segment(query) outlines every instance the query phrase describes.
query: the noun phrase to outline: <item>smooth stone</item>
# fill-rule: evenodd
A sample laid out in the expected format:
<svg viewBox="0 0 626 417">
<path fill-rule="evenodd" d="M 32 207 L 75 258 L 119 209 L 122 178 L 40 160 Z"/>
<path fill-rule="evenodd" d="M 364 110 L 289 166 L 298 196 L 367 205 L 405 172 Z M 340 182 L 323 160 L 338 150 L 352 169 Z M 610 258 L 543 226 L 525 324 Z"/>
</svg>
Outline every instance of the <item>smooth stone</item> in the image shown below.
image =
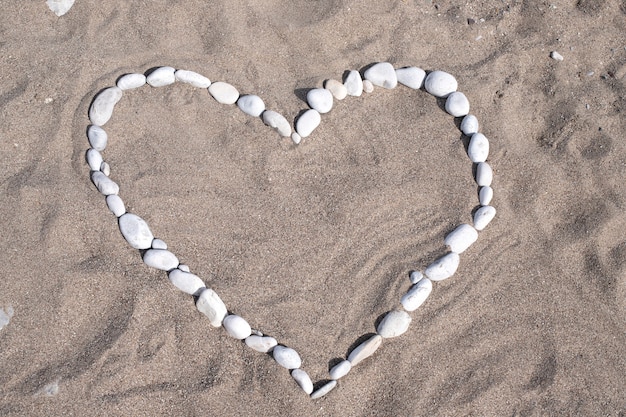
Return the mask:
<svg viewBox="0 0 626 417">
<path fill-rule="evenodd" d="M 427 278 L 423 278 L 409 289 L 405 295 L 401 299 L 401 303 L 404 309 L 410 312 L 415 310 L 423 304 L 430 294 L 432 290 L 432 281 Z"/>
<path fill-rule="evenodd" d="M 481 206 L 485 206 L 489 204 L 492 200 L 493 196 L 493 190 L 490 186 L 481 187 L 481 188 L 479 192 L 479 203 Z"/>
<path fill-rule="evenodd" d="M 493 178 L 493 172 L 491 167 L 488 163 L 484 162 L 480 162 L 477 166 L 476 173 L 476 183 L 480 186 L 491 186 Z"/>
<path fill-rule="evenodd" d="M 332 93 L 328 89 L 320 88 L 308 90 L 307 97 L 307 102 L 312 109 L 317 110 L 320 114 L 328 113 L 332 109 L 333 105 L 333 97 Z"/>
<path fill-rule="evenodd" d="M 166 249 L 168 248 L 167 244 L 163 240 L 155 238 L 156 239 L 153 239 L 151 247 L 153 248 L 151 249 Z"/>
<path fill-rule="evenodd" d="M 92 148 L 90 148 L 86 153 L 86 160 L 89 166 L 91 171 L 99 171 L 100 168 L 103 162 L 103 158 L 100 152 Z"/>
<path fill-rule="evenodd" d="M 167 250 L 157 249 L 148 249 L 143 256 L 143 260 L 145 264 L 151 267 L 166 271 L 172 270 L 178 266 L 179 262 L 178 258 L 171 252 Z"/>
<path fill-rule="evenodd" d="M 460 125 L 461 131 L 467 136 L 471 136 L 479 131 L 479 124 L 478 119 L 473 115 L 469 114 L 464 117 Z"/>
<path fill-rule="evenodd" d="M 336 80 L 332 79 L 327 79 L 324 84 L 324 88 L 328 89 L 336 100 L 343 100 L 348 95 L 347 88 L 342 83 Z"/>
<path fill-rule="evenodd" d="M 419 89 L 422 87 L 426 74 L 424 70 L 420 68 L 416 67 L 407 67 L 403 68 L 395 69 L 398 82 L 410 88 L 415 89 Z"/>
<path fill-rule="evenodd" d="M 295 369 L 300 367 L 302 362 L 300 356 L 294 349 L 280 345 L 277 345 L 272 352 L 273 357 L 278 364 L 285 368 L 290 369 Z"/>
<path fill-rule="evenodd" d="M 117 87 L 108 87 L 98 94 L 92 103 L 89 110 L 89 118 L 92 124 L 99 126 L 101 126 L 108 122 L 112 115 L 115 106 L 122 97 L 123 93 L 121 89 Z"/>
<path fill-rule="evenodd" d="M 121 233 L 127 242 L 135 249 L 147 249 L 151 248 L 154 237 L 146 222 L 137 215 L 130 213 L 126 213 L 119 217 L 118 222 Z"/>
<path fill-rule="evenodd" d="M 112 180 L 100 171 L 92 171 L 91 178 L 94 184 L 97 188 L 100 193 L 106 196 L 120 193 L 119 192 L 119 185 Z"/>
<path fill-rule="evenodd" d="M 485 162 L 489 154 L 489 142 L 487 138 L 481 133 L 474 133 L 471 137 L 468 147 L 468 155 L 471 161 L 475 163 Z"/>
<path fill-rule="evenodd" d="M 313 109 L 311 109 L 304 112 L 298 119 L 296 123 L 296 130 L 301 138 L 305 138 L 309 136 L 319 125 L 321 121 L 321 116 L 319 112 Z"/>
<path fill-rule="evenodd" d="M 453 92 L 447 96 L 445 106 L 446 112 L 447 112 L 454 117 L 461 117 L 465 116 L 469 113 L 470 107 L 469 101 L 465 95 L 461 92 Z"/>
<path fill-rule="evenodd" d="M 399 336 L 405 333 L 408 329 L 412 319 L 411 318 L 406 311 L 396 310 L 390 312 L 382 319 L 377 328 L 377 333 L 384 338 L 391 338 Z"/>
<path fill-rule="evenodd" d="M 199 295 L 206 287 L 205 283 L 196 275 L 189 272 L 185 272 L 177 268 L 171 270 L 168 275 L 170 282 L 177 288 L 183 292 L 192 295 Z"/>
<path fill-rule="evenodd" d="M 411 271 L 410 275 L 409 276 L 410 281 L 412 284 L 416 284 L 417 283 L 425 277 L 421 271 Z"/>
<path fill-rule="evenodd" d="M 265 105 L 263 101 L 259 96 L 253 95 L 241 95 L 237 101 L 237 105 L 241 111 L 249 115 L 255 117 L 260 117 L 265 110 Z"/>
<path fill-rule="evenodd" d="M 355 70 L 350 70 L 346 77 L 343 84 L 346 88 L 347 94 L 351 96 L 361 96 L 363 91 L 363 82 L 359 72 Z"/>
<path fill-rule="evenodd" d="M 155 87 L 160 87 L 170 85 L 176 82 L 175 72 L 175 68 L 167 66 L 157 68 L 153 71 L 146 77 L 146 81 L 150 86 Z"/>
<path fill-rule="evenodd" d="M 200 294 L 196 302 L 197 309 L 207 317 L 213 327 L 220 327 L 222 324 L 224 319 L 228 314 L 226 306 L 216 292 L 206 287 Z"/>
<path fill-rule="evenodd" d="M 189 84 L 197 88 L 207 88 L 211 85 L 211 81 L 206 77 L 200 74 L 193 71 L 179 69 L 174 72 L 176 80 L 185 83 Z"/>
<path fill-rule="evenodd" d="M 118 79 L 116 84 L 119 89 L 123 90 L 128 90 L 138 88 L 144 86 L 146 83 L 146 77 L 144 74 L 134 73 L 126 74 L 122 76 Z"/>
<path fill-rule="evenodd" d="M 101 164 L 100 169 L 100 171 L 106 175 L 108 178 L 110 175 L 110 165 L 106 162 L 103 161 Z"/>
<path fill-rule="evenodd" d="M 374 91 L 374 85 L 368 80 L 363 80 L 363 91 L 366 93 L 370 93 Z"/>
<path fill-rule="evenodd" d="M 313 383 L 307 372 L 301 369 L 294 369 L 291 373 L 293 378 L 303 390 L 307 395 L 312 393 L 313 389 Z"/>
<path fill-rule="evenodd" d="M 380 346 L 383 340 L 382 336 L 377 334 L 371 337 L 367 340 L 363 342 L 353 350 L 349 355 L 347 359 L 351 364 L 353 366 L 354 366 L 373 354 Z"/>
<path fill-rule="evenodd" d="M 226 316 L 223 320 L 222 324 L 225 329 L 229 335 L 237 339 L 243 340 L 244 339 L 251 335 L 252 331 L 251 327 L 246 320 L 241 317 L 237 315 L 232 314 Z"/>
<path fill-rule="evenodd" d="M 551 51 L 550 56 L 553 59 L 559 61 L 563 61 L 564 59 L 564 58 L 559 52 L 555 51 Z"/>
<path fill-rule="evenodd" d="M 321 397 L 325 395 L 335 388 L 337 384 L 337 380 L 332 380 L 322 386 L 310 395 L 311 400 L 312 399 L 316 399 Z"/>
<path fill-rule="evenodd" d="M 246 345 L 254 350 L 262 353 L 266 353 L 273 349 L 273 348 L 277 346 L 277 342 L 275 338 L 269 336 L 251 335 L 245 339 Z"/>
<path fill-rule="evenodd" d="M 449 246 L 451 251 L 459 254 L 462 253 L 472 245 L 476 241 L 478 237 L 478 233 L 475 228 L 468 224 L 462 224 L 448 234 L 444 240 L 444 243 Z"/>
<path fill-rule="evenodd" d="M 183 264 L 179 264 L 178 269 L 179 269 L 185 272 L 190 272 L 190 269 L 188 265 Z"/>
<path fill-rule="evenodd" d="M 452 276 L 456 271 L 459 265 L 460 259 L 457 253 L 452 252 L 443 256 L 432 263 L 427 267 L 424 273 L 430 280 L 435 281 L 440 281 L 448 278 Z"/>
<path fill-rule="evenodd" d="M 424 85 L 427 92 L 437 97 L 446 97 L 453 92 L 457 90 L 458 84 L 454 76 L 446 72 L 437 70 L 428 74 L 425 80 Z"/>
<path fill-rule="evenodd" d="M 373 85 L 381 87 L 388 89 L 392 89 L 396 87 L 398 82 L 397 76 L 396 72 L 394 68 L 390 63 L 386 62 L 381 62 L 373 65 L 364 71 L 364 78 L 370 81 Z"/>
<path fill-rule="evenodd" d="M 262 115 L 263 122 L 267 125 L 275 129 L 281 136 L 285 137 L 289 137 L 292 133 L 291 126 L 285 117 L 278 113 L 274 111 L 270 110 L 265 110 Z"/>
<path fill-rule="evenodd" d="M 296 132 L 294 132 L 291 134 L 291 138 L 294 143 L 294 144 L 298 145 L 301 141 L 302 137 Z"/>
<path fill-rule="evenodd" d="M 90 146 L 98 151 L 103 151 L 106 147 L 108 140 L 108 136 L 105 130 L 99 126 L 95 125 L 90 125 L 87 131 L 87 135 Z"/>
<path fill-rule="evenodd" d="M 62 16 L 69 11 L 69 9 L 74 5 L 75 0 L 47 0 L 46 3 L 51 11 L 55 13 L 58 17 Z"/>
<path fill-rule="evenodd" d="M 492 206 L 487 205 L 479 208 L 476 212 L 474 216 L 474 227 L 479 231 L 484 229 L 494 218 L 496 213 L 496 209 Z"/>
<path fill-rule="evenodd" d="M 126 213 L 125 206 L 123 200 L 119 196 L 115 194 L 111 194 L 106 197 L 106 203 L 110 211 L 117 217 L 119 217 Z"/>
<path fill-rule="evenodd" d="M 341 378 L 349 373 L 352 367 L 352 366 L 351 362 L 347 360 L 344 360 L 332 367 L 329 373 L 332 380 L 337 380 Z"/>
<path fill-rule="evenodd" d="M 232 104 L 236 103 L 239 97 L 239 92 L 235 87 L 230 84 L 223 82 L 214 82 L 208 89 L 209 92 L 215 100 L 222 104 Z"/>
</svg>

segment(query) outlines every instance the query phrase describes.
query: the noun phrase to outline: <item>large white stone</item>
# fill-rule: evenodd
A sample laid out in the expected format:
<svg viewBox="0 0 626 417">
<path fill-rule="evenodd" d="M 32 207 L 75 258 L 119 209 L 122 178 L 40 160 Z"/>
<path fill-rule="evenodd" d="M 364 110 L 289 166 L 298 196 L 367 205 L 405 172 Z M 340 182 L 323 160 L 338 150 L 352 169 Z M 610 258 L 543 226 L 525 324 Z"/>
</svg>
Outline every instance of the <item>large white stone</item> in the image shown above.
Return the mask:
<svg viewBox="0 0 626 417">
<path fill-rule="evenodd" d="M 324 82 L 324 87 L 329 90 L 335 99 L 339 100 L 343 100 L 348 94 L 347 89 L 342 83 L 333 79 L 329 79 Z"/>
<path fill-rule="evenodd" d="M 97 188 L 100 193 L 106 196 L 120 193 L 119 192 L 119 185 L 109 178 L 103 172 L 99 171 L 91 171 L 91 177 L 94 184 Z"/>
<path fill-rule="evenodd" d="M 410 288 L 407 292 L 401 299 L 401 303 L 404 309 L 410 312 L 415 310 L 423 304 L 430 294 L 432 290 L 432 281 L 427 278 L 423 278 Z"/>
<path fill-rule="evenodd" d="M 320 114 L 328 113 L 332 109 L 333 105 L 333 97 L 332 93 L 328 89 L 320 88 L 308 90 L 307 97 L 307 102 L 312 109 L 317 110 Z"/>
<path fill-rule="evenodd" d="M 236 103 L 239 97 L 239 92 L 235 87 L 230 84 L 223 82 L 214 82 L 208 89 L 209 92 L 215 100 L 222 104 L 232 104 Z"/>
<path fill-rule="evenodd" d="M 99 171 L 101 166 L 103 162 L 103 158 L 100 152 L 92 148 L 90 148 L 86 153 L 86 160 L 89 166 L 91 171 Z"/>
<path fill-rule="evenodd" d="M 460 126 L 460 130 L 467 136 L 471 136 L 479 131 L 479 124 L 478 119 L 473 115 L 469 114 L 464 117 L 462 121 Z"/>
<path fill-rule="evenodd" d="M 364 73 L 364 78 L 370 81 L 373 85 L 381 87 L 388 89 L 392 89 L 396 87 L 398 82 L 397 76 L 396 72 L 394 68 L 390 63 L 386 62 L 380 62 L 369 67 Z"/>
<path fill-rule="evenodd" d="M 491 167 L 488 163 L 484 162 L 480 162 L 477 166 L 476 171 L 476 183 L 482 187 L 487 186 L 491 186 L 493 178 L 493 172 Z"/>
<path fill-rule="evenodd" d="M 123 93 L 121 89 L 117 87 L 109 87 L 100 92 L 95 98 L 90 107 L 89 112 L 89 118 L 92 124 L 99 126 L 101 126 L 108 122 L 112 115 L 115 106 L 122 97 Z"/>
<path fill-rule="evenodd" d="M 458 84 L 455 78 L 450 74 L 443 71 L 433 71 L 427 75 L 424 83 L 426 91 L 433 95 L 437 97 L 446 97 L 453 92 L 457 90 Z"/>
<path fill-rule="evenodd" d="M 111 194 L 106 197 L 106 203 L 110 211 L 117 217 L 119 217 L 126 213 L 125 206 L 123 200 L 119 196 L 115 194 Z"/>
<path fill-rule="evenodd" d="M 470 107 L 469 101 L 465 95 L 461 92 L 453 92 L 446 98 L 445 108 L 448 113 L 454 117 L 461 117 L 465 116 L 469 113 Z"/>
<path fill-rule="evenodd" d="M 321 116 L 319 112 L 313 109 L 310 109 L 303 113 L 298 119 L 296 123 L 296 130 L 301 138 L 305 138 L 309 136 L 319 125 L 321 121 Z"/>
<path fill-rule="evenodd" d="M 330 372 L 329 372 L 331 379 L 336 380 L 337 380 L 341 378 L 349 373 L 352 367 L 352 366 L 351 362 L 347 360 L 343 360 L 331 368 Z"/>
<path fill-rule="evenodd" d="M 371 337 L 363 342 L 352 351 L 347 358 L 350 363 L 354 366 L 373 354 L 380 346 L 383 340 L 382 336 L 377 334 Z"/>
<path fill-rule="evenodd" d="M 87 131 L 87 135 L 89 143 L 90 143 L 91 147 L 99 151 L 103 151 L 106 147 L 108 140 L 108 136 L 105 130 L 99 126 L 95 125 L 90 125 Z"/>
<path fill-rule="evenodd" d="M 468 147 L 468 155 L 471 161 L 475 163 L 485 162 L 489 154 L 489 142 L 487 138 L 481 133 L 474 133 L 471 137 Z"/>
<path fill-rule="evenodd" d="M 483 206 L 489 205 L 489 204 L 492 200 L 494 194 L 493 190 L 490 186 L 481 187 L 481 188 L 479 192 L 479 204 Z"/>
<path fill-rule="evenodd" d="M 135 249 L 146 249 L 150 248 L 154 237 L 146 222 L 137 215 L 130 213 L 126 213 L 119 217 L 118 222 L 121 233 L 127 242 Z"/>
<path fill-rule="evenodd" d="M 410 88 L 415 89 L 419 89 L 422 87 L 424 79 L 426 75 L 425 71 L 423 69 L 416 67 L 407 67 L 403 68 L 395 69 L 398 82 Z"/>
<path fill-rule="evenodd" d="M 434 281 L 438 281 L 446 279 L 452 276 L 456 271 L 459 265 L 460 259 L 458 253 L 451 252 L 443 256 L 432 263 L 427 267 L 424 273 L 430 280 Z"/>
<path fill-rule="evenodd" d="M 277 345 L 272 351 L 273 358 L 275 359 L 277 363 L 285 368 L 290 369 L 295 369 L 301 367 L 301 360 L 300 356 L 294 349 L 281 345 Z"/>
<path fill-rule="evenodd" d="M 175 77 L 178 81 L 186 83 L 198 88 L 208 88 L 211 84 L 210 79 L 196 72 L 187 70 L 178 69 L 174 72 Z"/>
<path fill-rule="evenodd" d="M 479 208 L 476 212 L 474 216 L 474 227 L 478 230 L 483 230 L 494 218 L 496 213 L 496 209 L 492 206 L 487 205 Z"/>
<path fill-rule="evenodd" d="M 285 117 L 278 113 L 274 111 L 270 110 L 265 110 L 262 115 L 263 122 L 267 125 L 275 129 L 281 136 L 285 137 L 289 137 L 292 133 L 291 126 Z"/>
<path fill-rule="evenodd" d="M 311 394 L 313 390 L 313 384 L 310 377 L 304 370 L 300 369 L 293 369 L 291 373 L 293 378 L 303 390 L 307 394 Z"/>
<path fill-rule="evenodd" d="M 138 88 L 144 86 L 146 83 L 146 77 L 144 74 L 136 73 L 132 73 L 130 74 L 126 74 L 122 76 L 118 79 L 116 84 L 119 89 L 123 90 L 128 90 Z"/>
<path fill-rule="evenodd" d="M 251 335 L 252 330 L 250 326 L 246 320 L 241 317 L 237 315 L 232 314 L 226 316 L 223 320 L 222 324 L 225 329 L 230 336 L 241 340 L 246 338 Z"/>
<path fill-rule="evenodd" d="M 179 261 L 177 257 L 171 252 L 167 250 L 159 249 L 149 249 L 144 253 L 143 258 L 144 263 L 149 266 L 155 268 L 166 271 L 172 270 L 179 265 Z"/>
<path fill-rule="evenodd" d="M 247 346 L 257 351 L 262 353 L 266 353 L 273 349 L 273 348 L 277 346 L 277 342 L 275 338 L 268 336 L 251 335 L 244 340 Z"/>
<path fill-rule="evenodd" d="M 407 331 L 412 320 L 406 311 L 395 310 L 388 313 L 381 321 L 377 327 L 377 333 L 384 338 L 393 338 L 401 335 Z"/>
<path fill-rule="evenodd" d="M 263 101 L 259 96 L 253 95 L 240 95 L 237 101 L 237 107 L 245 113 L 254 117 L 259 117 L 265 110 L 265 105 Z"/>
<path fill-rule="evenodd" d="M 224 319 L 227 315 L 227 308 L 226 306 L 216 292 L 206 287 L 200 294 L 196 302 L 197 309 L 207 317 L 213 327 L 220 327 L 222 324 Z"/>
<path fill-rule="evenodd" d="M 176 71 L 173 67 L 167 66 L 155 68 L 146 78 L 146 81 L 150 86 L 155 87 L 159 87 L 166 86 L 172 84 L 176 82 L 175 71 Z"/>
<path fill-rule="evenodd" d="M 335 388 L 337 384 L 337 380 L 332 380 L 323 385 L 310 395 L 311 400 L 312 399 L 316 399 L 321 397 L 327 394 L 333 389 Z"/>
<path fill-rule="evenodd" d="M 448 234 L 444 240 L 444 243 L 449 246 L 451 251 L 459 254 L 463 252 L 468 248 L 476 241 L 478 237 L 478 233 L 476 229 L 468 224 L 462 224 Z"/>
<path fill-rule="evenodd" d="M 169 272 L 168 277 L 172 284 L 180 290 L 188 294 L 193 295 L 199 295 L 206 287 L 205 283 L 197 275 L 177 269 L 173 269 Z"/>
<path fill-rule="evenodd" d="M 344 86 L 346 87 L 347 94 L 351 96 L 361 96 L 363 91 L 363 82 L 359 72 L 355 70 L 351 70 L 347 75 L 344 82 Z"/>
</svg>

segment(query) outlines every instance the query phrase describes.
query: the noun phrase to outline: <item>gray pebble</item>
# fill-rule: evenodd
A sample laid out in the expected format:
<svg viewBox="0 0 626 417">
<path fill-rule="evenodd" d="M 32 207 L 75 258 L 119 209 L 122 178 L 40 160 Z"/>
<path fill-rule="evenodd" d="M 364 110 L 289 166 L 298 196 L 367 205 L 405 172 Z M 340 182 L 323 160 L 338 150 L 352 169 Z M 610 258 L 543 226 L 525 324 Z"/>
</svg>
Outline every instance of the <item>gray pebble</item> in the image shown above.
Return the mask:
<svg viewBox="0 0 626 417">
<path fill-rule="evenodd" d="M 283 367 L 289 369 L 295 369 L 300 367 L 302 362 L 300 356 L 294 349 L 280 345 L 277 345 L 272 351 L 272 355 L 276 362 Z"/>
<path fill-rule="evenodd" d="M 101 166 L 103 162 L 103 160 L 102 156 L 100 152 L 92 148 L 86 152 L 86 160 L 89 166 L 91 171 L 99 171 Z"/>
<path fill-rule="evenodd" d="M 293 369 L 291 373 L 293 378 L 303 390 L 307 394 L 311 394 L 313 390 L 313 384 L 310 377 L 304 370 L 300 369 Z"/>
<path fill-rule="evenodd" d="M 125 205 L 121 198 L 115 194 L 111 194 L 106 197 L 106 202 L 109 209 L 116 217 L 119 217 L 126 213 Z"/>
<path fill-rule="evenodd" d="M 351 362 L 347 360 L 343 360 L 331 368 L 330 372 L 330 376 L 333 380 L 337 380 L 341 378 L 349 373 L 352 367 L 352 366 Z"/>
<path fill-rule="evenodd" d="M 373 354 L 380 346 L 382 342 L 383 338 L 378 334 L 371 337 L 356 347 L 349 355 L 347 359 L 354 366 Z"/>
<path fill-rule="evenodd" d="M 91 178 L 94 184 L 97 188 L 100 193 L 106 196 L 119 193 L 119 187 L 117 183 L 116 183 L 100 171 L 91 171 Z"/>
</svg>

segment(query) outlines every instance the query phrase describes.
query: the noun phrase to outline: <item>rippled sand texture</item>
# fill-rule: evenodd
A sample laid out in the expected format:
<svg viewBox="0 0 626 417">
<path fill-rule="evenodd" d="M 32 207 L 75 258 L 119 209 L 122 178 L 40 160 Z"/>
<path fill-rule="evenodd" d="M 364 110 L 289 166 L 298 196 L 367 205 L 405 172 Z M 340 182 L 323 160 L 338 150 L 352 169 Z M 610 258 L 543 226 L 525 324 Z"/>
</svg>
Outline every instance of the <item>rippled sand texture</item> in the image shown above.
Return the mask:
<svg viewBox="0 0 626 417">
<path fill-rule="evenodd" d="M 77 1 L 67 14 L 59 18 L 41 1 L 4 3 L 0 39 L 0 208 L 0 273 L 0 308 L 14 313 L 0 333 L 0 416 L 115 415 L 462 416 L 623 415 L 626 411 L 626 30 L 626 2 L 617 0 L 531 2 L 491 0 L 473 2 L 429 1 L 219 1 L 209 2 Z M 267 106 L 292 120 L 305 105 L 306 89 L 379 60 L 454 73 L 490 143 L 497 217 L 462 256 L 457 275 L 435 285 L 429 300 L 415 312 L 408 333 L 385 342 L 375 355 L 356 366 L 329 395 L 313 402 L 300 390 L 284 368 L 215 328 L 195 309 L 192 298 L 174 289 L 163 272 L 148 268 L 122 238 L 102 196 L 92 186 L 84 159 L 88 108 L 93 96 L 125 73 L 166 65 L 192 70 L 262 97 Z M 359 336 L 373 332 L 377 318 L 398 304 L 409 286 L 408 271 L 424 267 L 444 251 L 443 238 L 460 223 L 470 222 L 477 191 L 461 133 L 432 95 L 400 87 L 338 102 L 318 129 L 298 147 L 232 106 L 220 105 L 204 91 L 179 84 L 158 89 L 148 87 L 125 94 L 108 125 L 109 145 L 104 153 L 128 210 L 142 216 L 161 239 L 220 295 L 230 309 L 302 355 L 304 367 L 315 380 L 326 378 L 330 361 L 344 356 Z M 564 61 L 551 60 L 550 51 L 559 51 Z"/>
</svg>

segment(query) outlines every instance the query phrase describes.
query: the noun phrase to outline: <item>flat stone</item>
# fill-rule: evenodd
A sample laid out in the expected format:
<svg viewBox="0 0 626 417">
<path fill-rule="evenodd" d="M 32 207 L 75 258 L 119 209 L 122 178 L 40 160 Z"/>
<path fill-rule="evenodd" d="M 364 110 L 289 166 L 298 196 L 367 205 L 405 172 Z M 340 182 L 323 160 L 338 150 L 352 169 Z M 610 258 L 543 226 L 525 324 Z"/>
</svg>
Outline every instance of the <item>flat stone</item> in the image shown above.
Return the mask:
<svg viewBox="0 0 626 417">
<path fill-rule="evenodd" d="M 133 73 L 131 74 L 126 74 L 122 76 L 118 79 L 116 84 L 119 89 L 123 90 L 128 90 L 138 88 L 144 86 L 146 83 L 146 75 L 137 73 Z"/>
<path fill-rule="evenodd" d="M 220 327 L 222 324 L 224 319 L 227 315 L 227 308 L 226 306 L 216 292 L 209 288 L 205 288 L 198 297 L 196 304 L 197 309 L 207 317 L 213 327 Z"/>
<path fill-rule="evenodd" d="M 307 395 L 312 393 L 313 389 L 313 384 L 310 377 L 304 370 L 300 369 L 294 369 L 291 373 L 293 378 L 303 390 Z"/>
<path fill-rule="evenodd" d="M 263 101 L 259 96 L 253 95 L 240 95 L 237 101 L 237 107 L 245 113 L 251 116 L 256 117 L 260 117 L 265 110 L 265 105 Z"/>
<path fill-rule="evenodd" d="M 171 283 L 177 288 L 183 292 L 192 295 L 198 296 L 206 287 L 205 283 L 196 275 L 189 272 L 186 272 L 177 268 L 178 269 L 173 269 L 169 272 L 168 277 Z"/>
<path fill-rule="evenodd" d="M 342 83 L 338 81 L 333 79 L 325 80 L 324 88 L 328 89 L 336 100 L 342 100 L 348 95 L 347 88 Z"/>
<path fill-rule="evenodd" d="M 465 135 L 470 137 L 474 134 L 478 132 L 479 128 L 479 124 L 478 119 L 473 115 L 469 114 L 464 117 L 461 123 L 460 128 Z"/>
<path fill-rule="evenodd" d="M 230 84 L 223 82 L 214 82 L 208 89 L 209 92 L 215 100 L 222 104 L 235 104 L 239 97 L 239 92 L 235 87 Z"/>
<path fill-rule="evenodd" d="M 377 334 L 371 337 L 362 343 L 353 350 L 349 355 L 347 359 L 354 366 L 373 354 L 380 346 L 383 340 L 382 336 Z"/>
<path fill-rule="evenodd" d="M 125 206 L 123 200 L 119 196 L 115 194 L 111 194 L 106 197 L 106 203 L 110 211 L 117 217 L 119 217 L 126 213 Z"/>
<path fill-rule="evenodd" d="M 280 345 L 277 345 L 272 351 L 273 357 L 278 364 L 285 368 L 290 369 L 295 369 L 301 367 L 301 360 L 300 356 L 294 349 Z"/>
<path fill-rule="evenodd" d="M 476 212 L 474 216 L 474 227 L 479 231 L 484 229 L 494 218 L 496 213 L 496 209 L 492 206 L 486 205 L 488 206 L 483 206 L 479 208 Z"/>
<path fill-rule="evenodd" d="M 347 94 L 351 96 L 361 96 L 363 91 L 363 82 L 359 72 L 354 70 L 350 70 L 346 77 L 343 84 L 346 88 Z"/>
<path fill-rule="evenodd" d="M 384 338 L 391 338 L 399 336 L 405 333 L 408 329 L 412 319 L 411 318 L 406 311 L 399 310 L 395 310 L 389 312 L 381 321 L 377 327 L 377 333 Z"/>
<path fill-rule="evenodd" d="M 388 89 L 392 89 L 396 87 L 398 82 L 397 76 L 396 72 L 394 68 L 390 63 L 386 62 L 380 62 L 369 67 L 364 73 L 364 78 L 370 81 L 373 85 L 381 87 Z"/>
<path fill-rule="evenodd" d="M 426 76 L 426 74 L 424 70 L 420 68 L 412 66 L 414 67 L 407 67 L 396 69 L 396 74 L 398 82 L 410 88 L 415 89 L 420 89 Z"/>
<path fill-rule="evenodd" d="M 424 272 L 425 276 L 434 281 L 440 281 L 448 278 L 452 276 L 456 271 L 458 267 L 460 261 L 459 254 L 452 252 L 450 252 L 435 261 L 428 266 Z"/>
<path fill-rule="evenodd" d="M 462 224 L 448 234 L 444 240 L 444 244 L 448 245 L 451 251 L 459 254 L 463 252 L 467 249 L 476 241 L 478 237 L 478 233 L 475 228 L 467 224 Z"/>
<path fill-rule="evenodd" d="M 483 206 L 489 205 L 492 200 L 493 196 L 493 189 L 489 186 L 484 186 L 486 187 L 481 187 L 479 193 L 479 204 Z"/>
<path fill-rule="evenodd" d="M 454 117 L 463 117 L 467 115 L 470 109 L 470 105 L 469 101 L 465 95 L 461 92 L 453 92 L 448 95 L 445 105 L 446 112 L 447 112 Z"/>
<path fill-rule="evenodd" d="M 429 279 L 424 277 L 407 291 L 407 292 L 401 299 L 401 303 L 404 309 L 410 312 L 415 310 L 423 304 L 430 294 L 432 290 L 432 281 Z"/>
<path fill-rule="evenodd" d="M 245 339 L 245 344 L 254 350 L 262 353 L 266 353 L 272 350 L 278 344 L 275 338 L 268 336 L 251 335 Z"/>
<path fill-rule="evenodd" d="M 230 336 L 238 339 L 242 340 L 246 338 L 251 335 L 252 330 L 250 326 L 246 320 L 241 317 L 237 315 L 232 314 L 226 316 L 223 320 L 222 324 L 225 329 Z"/>
<path fill-rule="evenodd" d="M 153 71 L 146 77 L 146 81 L 150 86 L 155 87 L 160 87 L 170 85 L 176 82 L 175 72 L 175 68 L 167 66 L 157 68 Z"/>
<path fill-rule="evenodd" d="M 411 271 L 409 278 L 412 284 L 415 284 L 419 282 L 424 276 L 422 272 L 420 271 L 418 271 L 414 270 L 416 271 Z"/>
<path fill-rule="evenodd" d="M 474 133 L 471 137 L 468 147 L 468 155 L 471 161 L 475 163 L 485 162 L 488 157 L 490 148 L 488 139 L 481 133 Z"/>
<path fill-rule="evenodd" d="M 151 267 L 166 271 L 172 270 L 178 266 L 179 262 L 178 258 L 171 252 L 167 250 L 157 249 L 148 249 L 143 256 L 143 260 L 145 264 Z"/>
<path fill-rule="evenodd" d="M 89 166 L 91 171 L 99 171 L 100 168 L 103 162 L 103 160 L 102 156 L 100 152 L 92 148 L 90 148 L 86 153 L 86 160 Z"/>
<path fill-rule="evenodd" d="M 192 71 L 179 69 L 174 72 L 176 80 L 193 86 L 197 88 L 208 88 L 211 84 L 210 79 L 196 72 Z"/>
<path fill-rule="evenodd" d="M 321 121 L 321 116 L 319 112 L 313 109 L 311 109 L 304 112 L 298 119 L 296 123 L 296 130 L 301 138 L 305 138 L 309 136 L 319 125 Z"/>
<path fill-rule="evenodd" d="M 477 166 L 476 171 L 476 183 L 482 187 L 487 186 L 491 186 L 493 178 L 493 172 L 491 167 L 488 163 L 484 162 L 480 162 Z"/>
<path fill-rule="evenodd" d="M 153 239 L 151 247 L 153 249 L 166 249 L 168 248 L 167 244 L 163 240 L 155 238 L 156 239 Z"/>
<path fill-rule="evenodd" d="M 91 171 L 91 178 L 94 184 L 97 188 L 100 193 L 106 196 L 120 193 L 119 192 L 119 185 L 112 180 L 100 171 Z"/>
<path fill-rule="evenodd" d="M 329 372 L 331 379 L 336 380 L 337 380 L 341 378 L 349 373 L 352 367 L 352 366 L 351 362 L 347 360 L 343 360 L 331 368 L 330 372 Z"/>
<path fill-rule="evenodd" d="M 332 109 L 333 105 L 333 95 L 328 89 L 320 88 L 308 90 L 307 97 L 307 102 L 312 109 L 317 110 L 320 114 L 328 113 Z"/>
<path fill-rule="evenodd" d="M 154 237 L 146 222 L 137 215 L 130 213 L 126 213 L 119 217 L 118 222 L 121 233 L 130 246 L 136 249 L 147 249 L 151 248 L 152 241 Z"/>
<path fill-rule="evenodd" d="M 285 137 L 289 137 L 292 132 L 290 124 L 285 117 L 278 113 L 274 111 L 270 110 L 265 110 L 262 115 L 263 122 L 267 125 L 275 129 L 281 136 Z"/>
<path fill-rule="evenodd" d="M 101 126 L 108 122 L 112 115 L 115 106 L 122 97 L 123 93 L 121 89 L 117 87 L 110 87 L 105 89 L 96 96 L 89 109 L 89 118 L 92 124 L 99 126 Z"/>
<path fill-rule="evenodd" d="M 108 136 L 105 130 L 99 126 L 95 125 L 90 125 L 87 131 L 87 135 L 90 146 L 98 151 L 103 151 L 106 147 L 108 140 Z"/>
<path fill-rule="evenodd" d="M 325 395 L 335 388 L 337 384 L 337 380 L 333 380 L 323 385 L 310 395 L 311 400 L 312 399 L 316 399 L 321 397 Z"/>
<path fill-rule="evenodd" d="M 457 90 L 458 84 L 455 78 L 450 74 L 443 71 L 433 71 L 427 75 L 424 84 L 426 91 L 431 94 L 437 97 L 446 97 L 453 92 Z"/>
</svg>

